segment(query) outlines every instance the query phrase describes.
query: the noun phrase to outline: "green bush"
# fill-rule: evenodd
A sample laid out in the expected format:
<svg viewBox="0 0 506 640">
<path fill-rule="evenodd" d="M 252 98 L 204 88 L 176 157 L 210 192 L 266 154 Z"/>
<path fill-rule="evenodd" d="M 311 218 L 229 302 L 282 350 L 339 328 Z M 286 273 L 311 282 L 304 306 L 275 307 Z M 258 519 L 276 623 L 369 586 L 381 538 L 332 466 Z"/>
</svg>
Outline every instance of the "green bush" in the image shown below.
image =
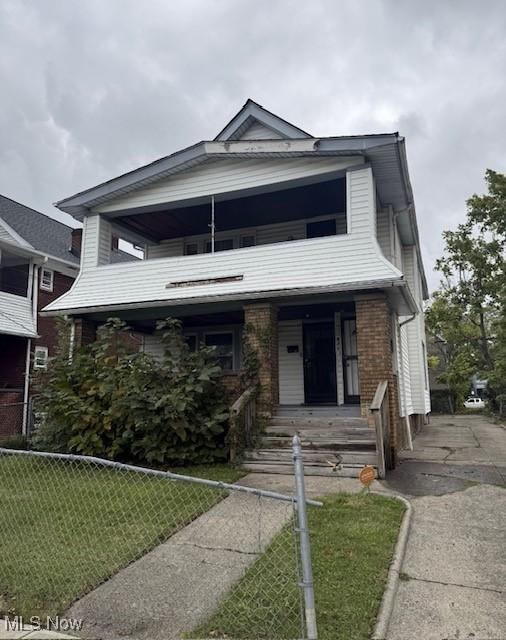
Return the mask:
<svg viewBox="0 0 506 640">
<path fill-rule="evenodd" d="M 13 449 L 24 450 L 28 448 L 27 438 L 23 435 L 16 435 L 6 436 L 0 439 L 0 447 L 9 449 Z"/>
<path fill-rule="evenodd" d="M 40 411 L 44 413 L 44 422 L 34 439 L 33 446 L 45 450 L 60 451 L 154 464 L 180 465 L 212 462 L 226 458 L 225 435 L 228 412 L 225 402 L 226 394 L 221 382 L 221 369 L 216 363 L 213 347 L 191 352 L 183 339 L 179 320 L 168 319 L 157 324 L 164 347 L 164 356 L 160 360 L 141 352 L 132 353 L 124 337 L 128 329 L 119 319 L 110 319 L 100 330 L 94 343 L 74 350 L 70 358 L 68 351 L 68 325 L 62 323 L 62 340 L 58 356 L 51 360 L 38 382 Z"/>
</svg>

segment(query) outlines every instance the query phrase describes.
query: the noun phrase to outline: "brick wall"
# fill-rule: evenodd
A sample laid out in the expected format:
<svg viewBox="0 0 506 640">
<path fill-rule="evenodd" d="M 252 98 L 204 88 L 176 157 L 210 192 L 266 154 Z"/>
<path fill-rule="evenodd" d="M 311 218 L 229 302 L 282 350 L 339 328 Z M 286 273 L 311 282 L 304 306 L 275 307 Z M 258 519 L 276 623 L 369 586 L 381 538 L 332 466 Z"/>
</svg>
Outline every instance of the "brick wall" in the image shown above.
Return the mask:
<svg viewBox="0 0 506 640">
<path fill-rule="evenodd" d="M 244 306 L 245 338 L 257 353 L 260 361 L 259 380 L 260 384 L 259 407 L 261 412 L 270 415 L 274 406 L 278 404 L 279 400 L 278 357 L 278 336 L 277 307 L 271 304 L 256 304 Z"/>
<path fill-rule="evenodd" d="M 222 382 L 227 391 L 229 395 L 229 400 L 232 404 L 236 399 L 237 400 L 241 393 L 241 388 L 240 383 L 239 374 L 233 373 L 225 373 L 222 377 Z"/>
<path fill-rule="evenodd" d="M 55 317 L 43 316 L 39 314 L 37 328 L 40 337 L 36 339 L 32 342 L 32 352 L 34 346 L 43 346 L 48 347 L 48 356 L 54 356 L 58 342 L 57 320 Z M 58 272 L 54 271 L 53 291 L 51 292 L 39 289 L 38 296 L 38 309 L 39 311 L 70 289 L 75 279 Z"/>
<path fill-rule="evenodd" d="M 397 376 L 393 374 L 393 351 L 391 314 L 385 296 L 363 296 L 355 301 L 356 311 L 358 361 L 360 385 L 361 411 L 362 416 L 371 419 L 369 408 L 379 382 L 387 379 L 389 392 L 389 408 L 391 419 L 391 444 L 394 450 L 398 448 L 399 416 Z"/>
</svg>

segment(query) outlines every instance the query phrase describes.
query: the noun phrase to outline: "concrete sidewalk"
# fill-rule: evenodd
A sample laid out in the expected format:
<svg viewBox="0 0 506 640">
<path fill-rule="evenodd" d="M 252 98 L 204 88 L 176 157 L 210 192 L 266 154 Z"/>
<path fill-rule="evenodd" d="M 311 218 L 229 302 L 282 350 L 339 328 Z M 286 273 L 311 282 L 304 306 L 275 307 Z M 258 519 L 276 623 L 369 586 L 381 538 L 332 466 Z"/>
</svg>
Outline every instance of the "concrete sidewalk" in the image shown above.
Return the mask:
<svg viewBox="0 0 506 640">
<path fill-rule="evenodd" d="M 413 518 L 395 604 L 387 636 L 388 640 L 405 640 L 409 638 L 422 638 L 426 640 L 496 640 L 506 637 L 506 550 L 504 528 L 506 513 L 505 469 L 506 465 L 506 431 L 483 416 L 435 417 L 415 441 L 414 451 L 404 453 L 398 468 L 390 476 L 387 486 L 412 496 Z"/>
<path fill-rule="evenodd" d="M 289 519 L 292 513 L 292 503 L 262 498 L 242 493 L 233 493 L 172 537 L 135 562 L 125 568 L 73 605 L 65 616 L 83 619 L 83 629 L 80 634 L 83 638 L 153 640 L 169 640 L 177 638 L 210 617 L 232 586 L 237 583 L 245 572 Z"/>
</svg>

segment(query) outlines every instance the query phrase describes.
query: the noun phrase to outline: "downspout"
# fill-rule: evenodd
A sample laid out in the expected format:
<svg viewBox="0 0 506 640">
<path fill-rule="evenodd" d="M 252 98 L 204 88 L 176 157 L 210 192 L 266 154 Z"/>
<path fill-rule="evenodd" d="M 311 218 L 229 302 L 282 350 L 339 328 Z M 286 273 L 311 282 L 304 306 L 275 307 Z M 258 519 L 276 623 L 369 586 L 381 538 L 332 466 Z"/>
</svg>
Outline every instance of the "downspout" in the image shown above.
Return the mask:
<svg viewBox="0 0 506 640">
<path fill-rule="evenodd" d="M 23 405 L 22 434 L 26 436 L 27 432 L 28 405 L 29 397 L 30 371 L 30 357 L 32 340 L 28 337 L 25 361 L 25 373 L 24 382 Z M 34 321 L 35 329 L 37 332 L 38 316 L 37 310 L 38 300 L 38 280 L 39 266 L 33 263 L 31 273 L 32 307 L 32 314 Z M 44 258 L 43 263 L 47 262 L 47 258 Z"/>
<path fill-rule="evenodd" d="M 70 327 L 69 348 L 69 356 L 68 360 L 70 364 L 72 362 L 75 343 L 75 321 L 73 316 L 70 320 Z"/>
<path fill-rule="evenodd" d="M 30 370 L 30 365 L 31 343 L 32 341 L 30 337 L 27 340 L 25 363 L 24 389 L 23 398 L 23 406 L 22 429 L 22 435 L 27 436 L 28 399 L 29 392 Z"/>
</svg>

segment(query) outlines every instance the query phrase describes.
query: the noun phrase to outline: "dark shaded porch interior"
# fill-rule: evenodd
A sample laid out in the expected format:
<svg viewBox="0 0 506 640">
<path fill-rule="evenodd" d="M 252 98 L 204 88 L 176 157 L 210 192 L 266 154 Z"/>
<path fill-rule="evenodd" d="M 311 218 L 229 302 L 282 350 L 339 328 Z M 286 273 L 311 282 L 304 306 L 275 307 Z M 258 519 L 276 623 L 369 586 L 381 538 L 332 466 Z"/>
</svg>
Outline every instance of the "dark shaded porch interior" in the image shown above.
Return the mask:
<svg viewBox="0 0 506 640">
<path fill-rule="evenodd" d="M 308 219 L 326 215 L 343 214 L 343 221 L 338 227 L 346 232 L 346 178 L 335 178 L 312 184 L 225 200 L 215 199 L 215 222 L 217 231 L 222 231 L 267 225 L 295 220 Z M 137 212 L 130 215 L 121 215 L 115 218 L 115 223 L 126 230 L 138 234 L 155 243 L 164 240 L 209 233 L 211 210 L 210 197 L 207 202 L 197 205 L 146 212 Z"/>
</svg>

